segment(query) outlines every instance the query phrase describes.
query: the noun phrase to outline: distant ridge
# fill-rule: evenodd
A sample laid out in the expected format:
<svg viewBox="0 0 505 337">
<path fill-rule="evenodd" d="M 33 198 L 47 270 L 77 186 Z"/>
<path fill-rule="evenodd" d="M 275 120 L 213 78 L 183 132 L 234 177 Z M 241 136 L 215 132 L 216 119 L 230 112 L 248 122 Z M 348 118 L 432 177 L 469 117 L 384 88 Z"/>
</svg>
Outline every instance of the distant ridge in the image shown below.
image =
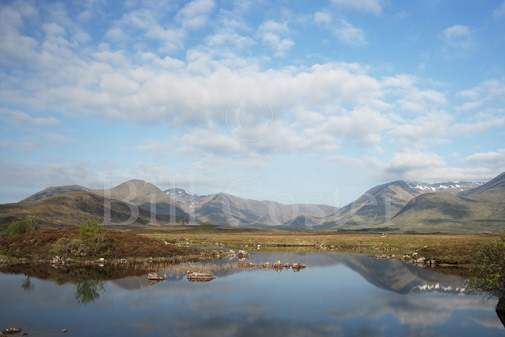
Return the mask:
<svg viewBox="0 0 505 337">
<path fill-rule="evenodd" d="M 499 175 L 490 181 L 475 188 L 469 189 L 471 190 L 464 191 L 459 194 L 461 196 L 471 196 L 479 194 L 495 188 L 499 189 L 500 188 L 505 188 L 505 172 L 504 172 Z"/>
<path fill-rule="evenodd" d="M 132 205 L 140 207 L 143 216 L 136 225 L 150 222 L 146 218 L 159 219 L 176 216 L 180 220 L 186 222 L 241 227 L 276 228 L 290 230 L 333 230 L 410 232 L 435 232 L 470 233 L 497 232 L 505 227 L 505 172 L 486 183 L 458 182 L 448 182 L 432 184 L 399 180 L 375 186 L 351 203 L 341 208 L 326 205 L 304 204 L 287 205 L 275 202 L 244 199 L 225 193 L 218 193 L 210 195 L 197 195 L 178 188 L 174 188 L 163 191 L 156 186 L 143 180 L 133 179 L 106 190 L 93 190 L 77 185 L 54 187 L 47 188 L 15 204 L 0 205 L 0 224 L 39 214 L 47 219 L 54 218 L 72 222 L 71 213 L 79 220 L 83 214 L 90 216 L 100 216 L 104 210 L 104 200 L 113 205 L 118 219 L 124 218 Z M 57 206 L 71 204 L 74 211 Z M 75 198 L 89 202 L 75 202 Z M 39 205 L 46 205 L 43 210 Z"/>
<path fill-rule="evenodd" d="M 79 185 L 71 185 L 69 186 L 49 187 L 26 198 L 20 201 L 20 203 L 34 201 L 42 199 L 61 194 L 73 192 L 88 192 L 92 190 Z"/>
<path fill-rule="evenodd" d="M 79 192 L 69 192 L 55 195 L 37 200 L 18 203 L 6 204 L 0 205 L 0 224 L 23 220 L 31 216 L 37 217 L 41 225 L 50 227 L 77 226 L 81 224 L 86 220 L 91 219 L 110 226 L 125 225 L 129 227 L 145 226 L 150 224 L 154 219 L 158 225 L 169 223 L 174 220 L 184 223 L 184 218 L 178 217 L 174 219 L 166 215 L 158 214 L 153 218 L 150 211 L 138 207 L 138 216 L 131 218 L 133 205 L 127 203 L 122 201 L 111 200 L 90 192 L 84 191 Z"/>
<path fill-rule="evenodd" d="M 301 204 L 286 205 L 272 201 L 261 201 L 241 198 L 225 193 L 220 193 L 204 196 L 192 194 L 180 189 L 170 189 L 163 192 L 170 195 L 178 206 L 179 206 L 192 217 L 196 220 L 201 222 L 238 227 L 265 227 L 270 228 L 284 225 L 294 220 L 298 217 L 304 217 L 308 219 L 307 224 L 309 228 L 322 223 L 322 219 L 326 218 L 330 214 L 335 212 L 339 208 L 327 205 Z"/>
<path fill-rule="evenodd" d="M 406 182 L 401 180 L 379 185 L 370 189 L 357 199 L 339 210 L 325 221 L 323 228 L 328 229 L 339 229 L 351 226 L 370 226 L 382 224 L 394 216 L 413 198 L 421 193 Z"/>
<path fill-rule="evenodd" d="M 464 193 L 472 189 L 480 187 L 484 183 L 466 182 L 459 181 L 457 182 L 446 182 L 430 184 L 426 183 L 418 182 L 409 182 L 409 185 L 421 193 L 446 193 L 450 194 L 457 195 Z"/>
</svg>

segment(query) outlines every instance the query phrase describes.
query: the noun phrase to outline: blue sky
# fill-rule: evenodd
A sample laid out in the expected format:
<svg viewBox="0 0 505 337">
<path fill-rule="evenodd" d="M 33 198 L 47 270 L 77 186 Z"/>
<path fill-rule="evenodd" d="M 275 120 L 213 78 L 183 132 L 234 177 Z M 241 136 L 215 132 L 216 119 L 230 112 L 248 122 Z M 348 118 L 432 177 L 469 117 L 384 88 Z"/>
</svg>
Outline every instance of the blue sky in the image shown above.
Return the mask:
<svg viewBox="0 0 505 337">
<path fill-rule="evenodd" d="M 1 1 L 0 8 L 0 203 L 15 202 L 46 187 L 77 184 L 92 188 L 107 188 L 133 178 L 150 181 L 161 188 L 181 187 L 200 194 L 225 192 L 245 198 L 292 203 L 322 203 L 343 206 L 373 186 L 399 179 L 430 182 L 453 181 L 487 181 L 505 170 L 505 1 L 432 0 L 420 1 L 380 0 L 274 1 L 197 0 L 193 1 L 41 1 Z"/>
</svg>

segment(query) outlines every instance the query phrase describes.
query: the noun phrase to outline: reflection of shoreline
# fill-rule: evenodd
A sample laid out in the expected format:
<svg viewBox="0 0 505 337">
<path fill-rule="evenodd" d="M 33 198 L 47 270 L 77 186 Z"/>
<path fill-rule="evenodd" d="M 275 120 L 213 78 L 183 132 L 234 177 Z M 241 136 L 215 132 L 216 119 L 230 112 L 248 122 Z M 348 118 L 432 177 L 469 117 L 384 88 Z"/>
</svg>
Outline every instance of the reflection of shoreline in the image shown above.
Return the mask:
<svg viewBox="0 0 505 337">
<path fill-rule="evenodd" d="M 291 264 L 295 261 L 309 266 L 308 272 L 313 268 L 343 265 L 358 273 L 371 284 L 378 288 L 401 294 L 429 292 L 465 293 L 461 285 L 464 279 L 458 276 L 447 275 L 395 260 L 378 260 L 362 254 L 332 253 L 275 253 L 253 252 L 246 263 L 238 259 L 224 259 L 207 263 L 197 262 L 177 264 L 169 263 L 143 263 L 120 265 L 114 265 L 106 264 L 100 267 L 94 265 L 62 266 L 55 268 L 47 264 L 35 265 L 31 264 L 4 266 L 0 269 L 1 272 L 13 274 L 23 274 L 41 279 L 50 279 L 59 284 L 69 283 L 77 284 L 85 280 L 111 281 L 118 286 L 124 289 L 135 290 L 149 285 L 146 274 L 153 271 L 160 272 L 169 281 L 177 281 L 186 277 L 188 271 L 196 272 L 209 273 L 219 278 L 250 270 L 263 269 L 263 263 L 268 262 L 272 265 L 277 261 L 287 262 Z M 283 268 L 275 271 L 286 272 Z"/>
<path fill-rule="evenodd" d="M 310 269 L 343 265 L 357 273 L 375 287 L 400 294 L 436 292 L 442 292 L 458 294 L 466 292 L 462 286 L 464 279 L 458 276 L 447 275 L 395 260 L 380 260 L 359 254 L 333 253 L 262 253 L 254 252 L 246 264 L 235 259 L 225 259 L 208 263 L 186 264 L 168 267 L 159 272 L 169 281 L 177 281 L 185 278 L 187 271 L 211 273 L 218 278 L 225 278 L 239 273 L 257 270 L 264 270 L 268 276 L 270 270 L 261 268 L 262 262 L 278 261 L 300 261 L 308 266 L 305 272 L 310 273 Z M 120 287 L 132 290 L 147 286 L 147 280 L 143 278 L 131 278 L 127 279 L 117 280 L 112 281 Z M 282 273 L 287 272 L 283 268 Z M 251 263 L 251 267 L 246 267 Z"/>
</svg>

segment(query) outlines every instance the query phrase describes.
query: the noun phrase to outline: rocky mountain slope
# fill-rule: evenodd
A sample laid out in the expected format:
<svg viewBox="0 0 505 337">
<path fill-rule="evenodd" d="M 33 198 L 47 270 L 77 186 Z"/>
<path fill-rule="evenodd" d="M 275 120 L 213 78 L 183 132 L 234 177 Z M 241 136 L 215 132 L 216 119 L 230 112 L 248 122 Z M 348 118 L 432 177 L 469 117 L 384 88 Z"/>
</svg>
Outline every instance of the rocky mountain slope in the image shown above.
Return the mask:
<svg viewBox="0 0 505 337">
<path fill-rule="evenodd" d="M 401 180 L 377 186 L 367 191 L 363 195 L 353 202 L 347 205 L 334 214 L 327 218 L 324 224 L 324 228 L 329 229 L 333 229 L 344 226 L 367 226 L 386 222 L 399 212 L 410 200 L 421 193 L 404 181 Z"/>
<path fill-rule="evenodd" d="M 306 219 L 305 223 L 309 228 L 322 223 L 320 221 L 330 214 L 335 212 L 338 208 L 326 205 L 302 204 L 297 204 L 287 205 L 271 201 L 260 201 L 240 198 L 226 193 L 221 193 L 205 196 L 196 195 L 185 191 L 181 189 L 170 189 L 165 191 L 175 202 L 180 207 L 189 214 L 190 218 L 200 222 L 234 226 L 248 227 L 252 226 L 261 227 L 288 226 L 295 222 L 299 223 L 301 218 Z"/>
<path fill-rule="evenodd" d="M 446 193 L 454 195 L 458 195 L 479 187 L 483 185 L 483 183 L 477 182 L 447 182 L 431 184 L 420 182 L 408 182 L 409 186 L 413 188 L 422 194 L 427 193 Z"/>
<path fill-rule="evenodd" d="M 505 174 L 502 173 L 494 179 L 473 189 L 461 192 L 457 195 L 445 193 L 433 193 L 423 194 L 411 199 L 386 225 L 403 231 L 420 232 L 433 232 L 442 231 L 456 233 L 497 232 L 505 227 Z"/>
<path fill-rule="evenodd" d="M 181 216 L 189 219 L 189 215 L 178 206 L 176 204 L 169 195 L 168 195 L 156 186 L 143 180 L 138 180 L 134 179 L 123 183 L 113 188 L 105 190 L 93 190 L 92 192 L 111 199 L 123 201 L 133 204 L 157 214 Z"/>
</svg>

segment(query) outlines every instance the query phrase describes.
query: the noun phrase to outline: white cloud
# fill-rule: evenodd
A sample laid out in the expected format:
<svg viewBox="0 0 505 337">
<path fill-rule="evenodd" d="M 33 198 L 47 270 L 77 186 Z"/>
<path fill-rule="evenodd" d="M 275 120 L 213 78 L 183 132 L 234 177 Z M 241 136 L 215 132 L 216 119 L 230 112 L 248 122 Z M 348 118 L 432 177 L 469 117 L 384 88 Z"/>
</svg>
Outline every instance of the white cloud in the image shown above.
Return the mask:
<svg viewBox="0 0 505 337">
<path fill-rule="evenodd" d="M 484 108 L 484 106 L 493 103 L 498 103 L 498 105 L 502 105 L 505 101 L 505 83 L 503 79 L 491 79 L 485 81 L 481 83 L 477 86 L 473 88 L 468 90 L 460 91 L 457 95 L 464 98 L 471 100 L 471 102 L 466 102 L 461 106 L 457 108 L 460 110 L 467 111 L 479 108 Z"/>
<path fill-rule="evenodd" d="M 332 21 L 332 17 L 330 13 L 326 12 L 316 12 L 314 15 L 314 21 L 317 23 L 326 24 L 330 24 Z"/>
<path fill-rule="evenodd" d="M 42 126 L 46 126 L 59 125 L 60 121 L 56 118 L 51 116 L 47 117 L 34 117 L 23 111 L 15 110 L 4 108 L 0 108 L 0 120 L 4 121 L 5 123 L 14 124 Z"/>
<path fill-rule="evenodd" d="M 183 9 L 180 10 L 176 17 L 178 19 L 181 21 L 183 28 L 188 29 L 197 29 L 203 27 L 207 22 L 209 14 L 211 13 L 215 6 L 214 2 L 211 0 L 194 0 L 186 5 Z"/>
<path fill-rule="evenodd" d="M 360 172 L 364 171 L 368 177 L 373 177 L 378 181 L 388 181 L 401 179 L 409 181 L 431 181 L 435 182 L 450 181 L 487 181 L 495 177 L 503 171 L 504 167 L 452 167 L 448 166 L 443 158 L 435 153 L 416 150 L 409 151 L 401 151 L 394 154 L 392 159 L 388 161 L 383 161 L 376 158 L 367 156 L 359 158 L 350 157 L 342 155 L 336 155 L 329 158 L 327 162 L 339 165 L 345 165 L 351 168 L 355 172 Z"/>
<path fill-rule="evenodd" d="M 391 160 L 383 166 L 384 172 L 390 174 L 391 176 L 404 177 L 404 179 L 412 179 L 421 175 L 425 175 L 425 172 L 428 171 L 445 166 L 444 160 L 438 155 L 434 153 L 427 153 L 419 151 L 412 151 L 407 152 L 397 152 Z"/>
<path fill-rule="evenodd" d="M 354 26 L 350 23 L 344 18 L 340 18 L 336 24 L 333 20 L 332 15 L 328 12 L 316 12 L 314 15 L 314 23 L 321 25 L 331 32 L 339 41 L 345 44 L 356 47 L 366 45 L 365 31 L 361 29 Z"/>
<path fill-rule="evenodd" d="M 377 15 L 382 13 L 383 0 L 332 0 L 332 3 L 337 6 L 343 8 L 375 14 Z"/>
<path fill-rule="evenodd" d="M 344 137 L 350 139 L 358 145 L 361 146 L 368 146 L 380 143 L 382 132 L 390 127 L 390 122 L 388 118 L 384 116 L 379 112 L 375 110 L 363 107 L 359 107 L 350 112 L 335 116 L 330 116 L 325 124 L 324 122 L 317 130 L 319 133 L 331 135 L 335 137 Z"/>
<path fill-rule="evenodd" d="M 32 142 L 22 142 L 11 140 L 0 140 L 0 149 L 14 150 L 17 151 L 35 151 L 40 149 L 41 148 L 41 144 L 37 142 L 38 143 Z"/>
<path fill-rule="evenodd" d="M 505 170 L 505 149 L 500 149 L 495 152 L 491 151 L 483 153 L 476 153 L 465 158 L 462 160 L 469 162 L 483 162 L 487 164 L 496 169 Z"/>
<path fill-rule="evenodd" d="M 473 33 L 468 26 L 462 25 L 455 25 L 446 29 L 442 32 L 441 37 L 448 46 L 455 49 L 464 50 L 472 50 L 475 46 L 475 40 L 473 36 Z"/>
<path fill-rule="evenodd" d="M 8 66 L 18 66 L 21 64 L 27 64 L 35 58 L 36 54 L 36 50 L 39 44 L 34 38 L 24 35 L 20 32 L 25 22 L 36 17 L 36 11 L 28 2 L 16 2 L 8 6 L 0 6 L 0 64 Z"/>
<path fill-rule="evenodd" d="M 428 147 L 431 145 L 445 142 L 448 135 L 448 130 L 453 118 L 450 114 L 444 111 L 434 111 L 410 121 L 403 120 L 398 124 L 393 127 L 390 133 L 393 137 L 397 139 L 403 149 L 423 149 Z"/>
<path fill-rule="evenodd" d="M 504 17 L 505 17 L 505 1 L 503 1 L 493 12 L 493 18 L 496 19 L 500 19 Z"/>
<path fill-rule="evenodd" d="M 264 33 L 262 39 L 263 37 L 263 43 L 264 43 L 270 46 L 275 52 L 275 56 L 284 56 L 289 49 L 295 44 L 292 40 L 288 39 L 281 39 L 277 34 L 271 33 Z"/>
<path fill-rule="evenodd" d="M 351 24 L 344 19 L 342 19 L 338 26 L 334 27 L 333 32 L 336 37 L 342 42 L 349 45 L 356 46 L 361 46 L 366 44 L 365 34 L 364 30 L 356 27 Z"/>
<path fill-rule="evenodd" d="M 505 116 L 498 114 L 496 115 L 488 113 L 478 113 L 467 121 L 464 121 L 453 124 L 450 129 L 451 133 L 456 134 L 469 135 L 478 133 L 483 132 L 489 129 L 502 127 L 505 123 Z"/>
<path fill-rule="evenodd" d="M 239 141 L 233 137 L 229 137 L 218 132 L 215 132 L 210 130 L 198 129 L 192 133 L 188 133 L 182 137 L 181 142 L 184 145 L 176 152 L 181 153 L 190 153 L 194 154 L 201 153 L 209 153 L 207 152 L 222 154 L 239 153 L 243 149 Z"/>
<path fill-rule="evenodd" d="M 289 30 L 286 22 L 280 23 L 270 20 L 268 20 L 261 25 L 258 30 L 258 33 L 261 37 L 263 43 L 271 47 L 275 52 L 275 56 L 284 56 L 288 50 L 292 48 L 295 43 L 291 39 L 287 38 L 282 38 L 281 35 L 289 35 Z"/>
</svg>

